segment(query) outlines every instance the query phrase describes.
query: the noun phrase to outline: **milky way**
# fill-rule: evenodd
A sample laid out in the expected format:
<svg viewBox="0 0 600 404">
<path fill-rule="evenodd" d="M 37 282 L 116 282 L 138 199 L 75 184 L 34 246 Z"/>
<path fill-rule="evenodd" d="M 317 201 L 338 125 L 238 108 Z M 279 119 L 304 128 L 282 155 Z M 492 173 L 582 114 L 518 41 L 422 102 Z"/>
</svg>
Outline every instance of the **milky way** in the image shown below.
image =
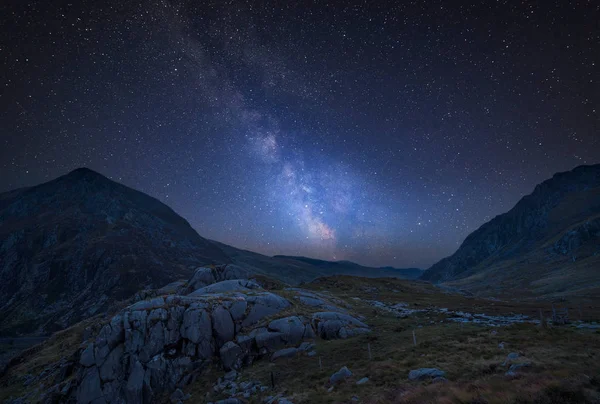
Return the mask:
<svg viewBox="0 0 600 404">
<path fill-rule="evenodd" d="M 75 2 L 8 0 L 0 12 L 0 81 L 0 191 L 44 182 L 83 165 L 162 200 L 184 216 L 202 236 L 266 254 L 294 254 L 380 265 L 425 267 L 453 252 L 469 233 L 494 216 L 510 209 L 520 198 L 553 173 L 600 161 L 599 108 L 600 6 L 592 2 L 538 2 L 480 1 L 467 5 L 460 2 L 435 1 L 382 3 L 261 2 L 164 0 Z"/>
</svg>

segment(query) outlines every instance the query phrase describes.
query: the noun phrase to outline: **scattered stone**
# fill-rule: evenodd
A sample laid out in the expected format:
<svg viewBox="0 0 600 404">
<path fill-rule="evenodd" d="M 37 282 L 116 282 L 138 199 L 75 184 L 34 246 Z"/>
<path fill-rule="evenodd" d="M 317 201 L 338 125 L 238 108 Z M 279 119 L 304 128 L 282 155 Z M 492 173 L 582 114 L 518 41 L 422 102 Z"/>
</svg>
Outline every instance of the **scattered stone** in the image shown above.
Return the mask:
<svg viewBox="0 0 600 404">
<path fill-rule="evenodd" d="M 313 314 L 312 319 L 313 325 L 320 337 L 324 339 L 335 339 L 340 338 L 344 339 L 353 336 L 371 332 L 368 326 L 357 319 L 347 314 L 335 312 L 318 312 Z"/>
<path fill-rule="evenodd" d="M 498 344 L 498 348 L 504 350 L 505 348 L 505 344 L 506 343 L 502 342 Z"/>
<path fill-rule="evenodd" d="M 511 364 L 510 368 L 509 369 L 505 374 L 506 376 L 513 377 L 517 376 L 517 371 L 523 368 L 530 367 L 532 363 L 528 362 L 522 362 L 524 363 L 519 363 Z"/>
<path fill-rule="evenodd" d="M 170 396 L 170 400 L 172 404 L 175 404 L 179 402 L 184 400 L 185 395 L 181 389 L 176 389 Z"/>
<path fill-rule="evenodd" d="M 315 351 L 311 351 L 307 353 L 307 356 L 312 357 L 316 355 L 318 353 Z"/>
<path fill-rule="evenodd" d="M 437 377 L 433 378 L 432 383 L 446 383 L 449 381 L 444 377 L 438 376 L 440 377 Z"/>
<path fill-rule="evenodd" d="M 298 348 L 298 350 L 303 351 L 309 351 L 315 347 L 315 344 L 307 342 L 303 342 Z"/>
<path fill-rule="evenodd" d="M 342 381 L 351 376 L 352 376 L 352 372 L 345 366 L 338 371 L 331 375 L 329 380 L 332 385 L 336 384 L 338 382 Z"/>
<path fill-rule="evenodd" d="M 513 352 L 512 352 L 508 354 L 505 360 L 502 364 L 502 366 L 507 366 L 513 360 L 519 358 L 519 353 Z"/>
<path fill-rule="evenodd" d="M 364 377 L 355 383 L 358 385 L 361 385 L 366 383 L 370 380 L 369 379 L 368 377 Z"/>
<path fill-rule="evenodd" d="M 271 357 L 271 361 L 274 361 L 280 358 L 289 358 L 294 357 L 298 353 L 298 349 L 296 348 L 287 348 L 276 351 Z"/>
<path fill-rule="evenodd" d="M 420 380 L 428 378 L 445 377 L 445 372 L 435 368 L 421 368 L 419 369 L 411 370 L 408 376 L 409 380 Z"/>
<path fill-rule="evenodd" d="M 241 400 L 237 398 L 228 398 L 226 399 L 217 401 L 215 404 L 243 404 Z"/>
<path fill-rule="evenodd" d="M 238 376 L 238 372 L 234 370 L 231 370 L 224 375 L 223 379 L 227 381 L 231 381 L 235 380 Z"/>
</svg>

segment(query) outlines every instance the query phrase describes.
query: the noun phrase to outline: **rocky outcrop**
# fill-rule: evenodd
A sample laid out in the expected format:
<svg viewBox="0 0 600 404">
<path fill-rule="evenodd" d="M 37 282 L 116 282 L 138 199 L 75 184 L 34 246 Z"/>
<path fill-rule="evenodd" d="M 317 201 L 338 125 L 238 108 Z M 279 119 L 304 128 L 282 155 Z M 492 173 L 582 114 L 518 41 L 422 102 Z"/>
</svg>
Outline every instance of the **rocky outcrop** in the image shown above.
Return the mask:
<svg viewBox="0 0 600 404">
<path fill-rule="evenodd" d="M 67 393 L 82 403 L 115 403 L 125 401 L 129 403 L 150 403 L 163 394 L 170 394 L 195 379 L 208 363 L 218 363 L 226 370 L 237 370 L 264 356 L 274 360 L 306 354 L 315 346 L 307 341 L 320 336 L 325 339 L 344 338 L 370 331 L 368 326 L 350 315 L 339 312 L 316 312 L 309 318 L 296 315 L 281 316 L 292 308 L 292 303 L 277 294 L 263 290 L 256 283 L 243 279 L 221 280 L 227 271 L 223 269 L 217 277 L 212 269 L 198 269 L 192 278 L 194 286 L 201 287 L 187 295 L 176 294 L 156 297 L 136 302 L 120 312 L 101 328 L 97 336 L 86 343 L 80 351 L 75 381 Z M 219 282 L 201 286 L 211 279 Z M 184 290 L 189 290 L 190 280 Z M 232 276 L 240 276 L 234 270 Z"/>
<path fill-rule="evenodd" d="M 318 336 L 324 339 L 336 339 L 340 338 L 344 339 L 350 337 L 370 332 L 368 326 L 357 319 L 347 314 L 332 312 L 318 312 L 313 314 L 312 319 L 313 326 L 316 331 Z"/>
</svg>

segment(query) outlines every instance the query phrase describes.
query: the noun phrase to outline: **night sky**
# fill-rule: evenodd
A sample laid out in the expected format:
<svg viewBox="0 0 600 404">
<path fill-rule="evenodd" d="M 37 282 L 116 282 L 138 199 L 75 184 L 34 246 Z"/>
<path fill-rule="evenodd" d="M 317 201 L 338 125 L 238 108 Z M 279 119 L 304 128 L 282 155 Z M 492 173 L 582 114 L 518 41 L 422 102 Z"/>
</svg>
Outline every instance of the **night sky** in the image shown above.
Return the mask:
<svg viewBox="0 0 600 404">
<path fill-rule="evenodd" d="M 600 4 L 596 1 L 410 1 L 391 3 L 364 1 L 349 6 L 347 2 L 179 1 L 45 1 L 3 0 L 0 9 L 0 191 L 37 184 L 84 165 L 162 200 L 187 219 L 202 236 L 263 253 L 304 255 L 333 260 L 352 260 L 363 264 L 426 267 L 454 251 L 469 233 L 497 214 L 505 212 L 551 174 L 600 161 Z"/>
</svg>

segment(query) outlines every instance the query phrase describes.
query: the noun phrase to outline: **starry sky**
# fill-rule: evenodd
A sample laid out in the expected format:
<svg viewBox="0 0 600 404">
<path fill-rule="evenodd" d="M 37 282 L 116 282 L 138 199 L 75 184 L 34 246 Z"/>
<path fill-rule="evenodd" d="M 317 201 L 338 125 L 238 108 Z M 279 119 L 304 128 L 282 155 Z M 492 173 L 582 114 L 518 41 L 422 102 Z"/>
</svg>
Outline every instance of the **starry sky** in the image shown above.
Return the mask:
<svg viewBox="0 0 600 404">
<path fill-rule="evenodd" d="M 394 2 L 119 0 L 44 1 L 4 0 L 0 8 L 0 191 L 37 184 L 84 165 L 160 199 L 188 220 L 202 236 L 266 254 L 294 254 L 333 260 L 351 260 L 368 265 L 425 268 L 454 251 L 469 233 L 494 216 L 510 209 L 521 197 L 556 172 L 600 161 L 600 3 L 593 1 L 410 1 Z"/>
</svg>

